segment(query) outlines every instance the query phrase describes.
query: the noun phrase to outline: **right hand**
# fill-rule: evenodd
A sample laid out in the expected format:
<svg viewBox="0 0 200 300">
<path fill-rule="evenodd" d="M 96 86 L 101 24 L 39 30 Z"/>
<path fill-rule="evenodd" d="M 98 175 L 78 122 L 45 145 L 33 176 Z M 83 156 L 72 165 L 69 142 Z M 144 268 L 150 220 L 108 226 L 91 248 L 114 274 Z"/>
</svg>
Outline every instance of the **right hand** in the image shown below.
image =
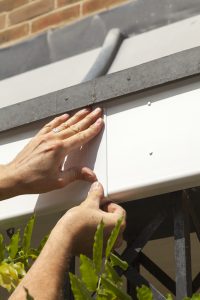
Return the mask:
<svg viewBox="0 0 200 300">
<path fill-rule="evenodd" d="M 39 132 L 16 157 L 13 161 L 6 165 L 0 167 L 0 199 L 3 199 L 15 196 L 21 194 L 42 193 L 61 188 L 66 186 L 73 181 L 81 179 L 93 182 L 96 180 L 96 176 L 93 171 L 85 166 L 75 166 L 63 171 L 61 168 L 65 158 L 68 154 L 84 145 L 96 136 L 101 130 L 104 124 L 102 117 L 102 111 L 99 107 L 92 111 L 89 107 L 85 109 L 81 110 L 71 117 L 66 114 L 56 118 L 42 128 Z"/>
<path fill-rule="evenodd" d="M 92 185 L 85 201 L 78 206 L 71 209 L 60 219 L 56 226 L 59 232 L 62 236 L 60 243 L 65 243 L 65 236 L 71 237 L 72 245 L 72 255 L 76 255 L 83 254 L 91 255 L 92 251 L 92 247 L 94 239 L 94 235 L 96 231 L 98 225 L 103 219 L 104 225 L 104 237 L 106 242 L 109 237 L 112 230 L 116 224 L 119 218 L 123 217 L 123 221 L 121 227 L 120 233 L 116 242 L 115 247 L 119 247 L 122 243 L 123 239 L 123 232 L 125 228 L 126 222 L 126 213 L 124 209 L 120 206 L 114 203 L 108 203 L 101 208 L 101 206 L 104 195 L 103 186 L 98 182 L 92 183 Z"/>
</svg>

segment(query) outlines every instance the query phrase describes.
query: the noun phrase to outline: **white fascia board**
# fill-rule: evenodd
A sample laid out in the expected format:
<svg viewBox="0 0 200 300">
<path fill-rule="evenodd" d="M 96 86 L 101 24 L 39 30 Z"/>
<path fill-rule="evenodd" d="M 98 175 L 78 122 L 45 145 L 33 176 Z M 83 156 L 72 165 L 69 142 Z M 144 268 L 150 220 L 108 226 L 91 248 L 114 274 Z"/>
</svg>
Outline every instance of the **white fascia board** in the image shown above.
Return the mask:
<svg viewBox="0 0 200 300">
<path fill-rule="evenodd" d="M 95 171 L 99 180 L 103 184 L 107 198 L 120 202 L 138 199 L 193 187 L 200 185 L 200 137 L 199 133 L 200 123 L 199 113 L 200 109 L 200 82 L 191 79 L 189 83 L 182 82 L 144 92 L 139 95 L 131 95 L 126 100 L 116 101 L 105 104 L 105 118 L 106 124 L 104 132 L 93 141 L 84 149 L 76 153 L 67 160 L 68 166 L 79 165 L 86 165 Z M 15 222 L 17 218 L 25 218 L 34 212 L 40 215 L 51 214 L 71 208 L 81 202 L 86 196 L 90 185 L 82 182 L 77 182 L 64 189 L 40 195 L 25 195 L 0 202 L 0 219 L 2 223 Z M 6 133 L 1 133 L 1 152 L 0 163 L 7 163 L 22 148 L 41 126 L 41 123 L 27 125 L 23 130 L 19 128 Z"/>
<path fill-rule="evenodd" d="M 199 115 L 200 107 L 200 82 L 192 82 L 188 85 L 184 85 L 174 84 L 172 88 L 166 87 L 152 91 L 148 91 L 138 96 L 130 96 L 128 100 L 122 102 L 114 106 L 107 104 L 107 161 L 108 195 L 118 202 L 143 198 L 188 188 L 194 187 L 200 185 L 200 133 L 199 135 L 200 121 Z"/>
</svg>

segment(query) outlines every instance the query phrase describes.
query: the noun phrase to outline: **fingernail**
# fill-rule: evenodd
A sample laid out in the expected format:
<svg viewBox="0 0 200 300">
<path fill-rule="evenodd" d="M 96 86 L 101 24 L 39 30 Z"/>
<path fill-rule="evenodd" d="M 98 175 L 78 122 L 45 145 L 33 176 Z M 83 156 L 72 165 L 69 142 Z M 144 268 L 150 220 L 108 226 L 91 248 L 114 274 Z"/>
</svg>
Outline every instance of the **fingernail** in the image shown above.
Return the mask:
<svg viewBox="0 0 200 300">
<path fill-rule="evenodd" d="M 66 113 L 60 116 L 64 118 L 65 116 L 65 118 L 69 116 L 70 115 Z"/>
<path fill-rule="evenodd" d="M 96 119 L 98 120 L 94 123 L 97 125 L 101 125 L 103 123 L 103 119 L 102 118 L 98 118 L 100 119 Z"/>
<path fill-rule="evenodd" d="M 98 107 L 99 108 L 96 108 L 93 112 L 93 114 L 96 114 L 102 112 L 102 109 Z"/>
<path fill-rule="evenodd" d="M 95 173 L 90 170 L 87 170 L 87 176 L 91 178 L 95 179 L 95 177 L 97 181 L 97 179 Z M 92 180 L 94 181 L 96 180 Z"/>
<path fill-rule="evenodd" d="M 92 192 L 98 190 L 100 186 L 100 183 L 97 181 L 95 182 L 91 185 L 90 191 Z"/>
<path fill-rule="evenodd" d="M 90 112 L 91 110 L 91 108 L 89 107 L 87 107 L 81 110 L 83 112 Z"/>
</svg>

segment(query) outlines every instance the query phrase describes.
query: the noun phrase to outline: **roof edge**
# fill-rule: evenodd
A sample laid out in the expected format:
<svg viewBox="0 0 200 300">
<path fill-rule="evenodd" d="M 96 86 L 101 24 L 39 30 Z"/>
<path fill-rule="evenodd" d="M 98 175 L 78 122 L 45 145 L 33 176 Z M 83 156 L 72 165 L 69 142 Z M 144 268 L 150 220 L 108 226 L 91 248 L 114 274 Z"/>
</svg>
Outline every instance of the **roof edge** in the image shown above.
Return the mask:
<svg viewBox="0 0 200 300">
<path fill-rule="evenodd" d="M 124 96 L 141 92 L 145 90 L 176 81 L 188 78 L 188 77 L 200 75 L 200 47 L 190 49 L 161 58 L 147 63 L 114 73 L 83 83 L 57 91 L 32 99 L 8 106 L 0 109 L 0 132 L 1 132 L 47 118 L 62 113 L 71 111 L 86 106 L 118 99 Z"/>
</svg>

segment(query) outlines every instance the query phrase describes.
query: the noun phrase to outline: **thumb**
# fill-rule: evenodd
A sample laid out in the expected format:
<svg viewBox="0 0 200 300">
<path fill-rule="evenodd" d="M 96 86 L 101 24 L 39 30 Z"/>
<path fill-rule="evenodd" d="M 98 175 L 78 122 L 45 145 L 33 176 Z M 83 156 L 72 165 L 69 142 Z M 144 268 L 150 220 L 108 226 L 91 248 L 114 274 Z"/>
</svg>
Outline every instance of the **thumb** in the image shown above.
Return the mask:
<svg viewBox="0 0 200 300">
<path fill-rule="evenodd" d="M 96 180 L 96 176 L 92 170 L 86 167 L 73 167 L 67 170 L 62 172 L 61 174 L 62 178 L 61 179 L 63 186 L 65 186 L 74 181 L 78 180 L 82 180 L 86 181 L 93 182 Z"/>
<path fill-rule="evenodd" d="M 102 184 L 97 181 L 92 184 L 90 189 L 88 193 L 88 195 L 86 199 L 82 204 L 83 205 L 85 205 L 89 207 L 98 208 L 100 207 L 100 203 L 104 196 L 104 190 Z"/>
</svg>

